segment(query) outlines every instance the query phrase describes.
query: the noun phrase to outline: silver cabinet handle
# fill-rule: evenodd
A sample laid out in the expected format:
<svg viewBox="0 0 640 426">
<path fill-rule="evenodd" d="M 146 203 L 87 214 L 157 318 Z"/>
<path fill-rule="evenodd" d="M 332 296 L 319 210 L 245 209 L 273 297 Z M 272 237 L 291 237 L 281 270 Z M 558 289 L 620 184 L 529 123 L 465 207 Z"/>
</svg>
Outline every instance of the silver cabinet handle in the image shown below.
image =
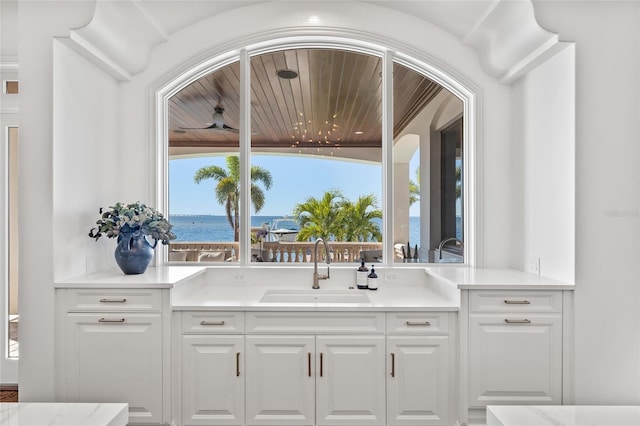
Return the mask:
<svg viewBox="0 0 640 426">
<path fill-rule="evenodd" d="M 526 300 L 504 300 L 504 303 L 507 304 L 523 304 L 527 305 L 530 304 L 530 301 Z"/>
<path fill-rule="evenodd" d="M 504 319 L 505 323 L 510 324 L 531 324 L 531 321 L 527 319 Z"/>
<path fill-rule="evenodd" d="M 408 326 L 430 326 L 431 324 L 427 321 L 422 322 L 406 321 L 405 325 L 406 324 Z"/>
<path fill-rule="evenodd" d="M 100 303 L 126 303 L 127 299 L 126 298 L 116 299 L 112 299 L 104 298 L 99 300 Z"/>
<path fill-rule="evenodd" d="M 125 318 L 115 319 L 111 319 L 101 318 L 97 321 L 100 323 L 123 323 L 125 322 Z"/>
<path fill-rule="evenodd" d="M 205 326 L 221 326 L 225 325 L 225 321 L 206 321 L 204 320 L 200 322 L 200 325 Z"/>
</svg>

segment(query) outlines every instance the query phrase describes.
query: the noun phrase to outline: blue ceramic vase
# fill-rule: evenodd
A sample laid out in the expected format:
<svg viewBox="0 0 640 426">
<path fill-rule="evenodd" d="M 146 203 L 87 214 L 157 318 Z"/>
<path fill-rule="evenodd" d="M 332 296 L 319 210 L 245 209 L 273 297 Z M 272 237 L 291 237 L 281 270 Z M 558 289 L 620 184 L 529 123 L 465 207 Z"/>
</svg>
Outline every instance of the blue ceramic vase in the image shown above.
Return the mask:
<svg viewBox="0 0 640 426">
<path fill-rule="evenodd" d="M 118 243 L 114 253 L 117 264 L 125 275 L 141 274 L 145 272 L 153 257 L 155 248 L 157 244 L 157 239 L 153 246 L 149 243 L 142 233 L 127 233 L 119 235 L 117 239 Z"/>
</svg>

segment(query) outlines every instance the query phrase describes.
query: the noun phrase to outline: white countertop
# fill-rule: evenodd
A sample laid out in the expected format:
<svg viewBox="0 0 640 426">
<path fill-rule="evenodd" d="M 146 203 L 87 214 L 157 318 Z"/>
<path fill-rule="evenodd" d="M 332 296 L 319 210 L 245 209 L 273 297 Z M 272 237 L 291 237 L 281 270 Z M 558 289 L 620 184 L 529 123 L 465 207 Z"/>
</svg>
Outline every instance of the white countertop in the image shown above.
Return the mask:
<svg viewBox="0 0 640 426">
<path fill-rule="evenodd" d="M 439 311 L 458 311 L 460 304 L 459 293 L 424 283 L 395 283 L 391 285 L 381 285 L 377 291 L 349 289 L 349 285 L 334 284 L 324 280 L 319 290 L 312 290 L 310 285 L 300 289 L 306 292 L 331 292 L 335 290 L 343 292 L 366 293 L 371 303 L 264 303 L 260 301 L 266 291 L 282 290 L 295 291 L 296 286 L 288 285 L 213 285 L 205 280 L 197 280 L 174 288 L 172 295 L 172 305 L 174 310 L 205 310 L 298 311 L 302 310 L 341 311 L 418 311 L 422 310 Z"/>
<path fill-rule="evenodd" d="M 308 268 L 251 268 L 213 268 L 180 265 L 151 267 L 144 274 L 126 275 L 118 270 L 112 270 L 55 282 L 55 288 L 172 288 L 172 307 L 176 310 L 320 310 L 349 311 L 354 309 L 376 311 L 399 310 L 436 310 L 447 311 L 458 310 L 460 306 L 460 290 L 468 289 L 489 290 L 501 289 L 520 290 L 573 290 L 573 284 L 559 281 L 511 269 L 478 269 L 462 266 L 445 266 L 403 269 L 397 268 L 379 268 L 378 291 L 354 290 L 355 272 L 352 268 L 332 268 L 331 279 L 321 281 L 321 290 L 366 292 L 370 301 L 363 303 L 342 302 L 326 303 L 297 302 L 293 303 L 265 303 L 260 301 L 267 290 L 298 290 L 307 291 L 311 289 L 312 271 Z"/>
<path fill-rule="evenodd" d="M 110 403 L 106 404 L 94 403 L 1 403 L 0 408 L 0 425 L 7 426 L 112 426 L 125 426 L 128 421 L 128 403 Z"/>
<path fill-rule="evenodd" d="M 524 290 L 573 290 L 575 286 L 571 283 L 556 280 L 513 269 L 488 269 L 474 268 L 462 266 L 442 266 L 438 267 L 428 267 L 425 269 L 427 274 L 437 279 L 443 280 L 461 290 L 465 289 L 482 290 L 499 290 L 503 289 Z"/>
<path fill-rule="evenodd" d="M 487 426 L 636 426 L 640 425 L 640 407 L 636 406 L 487 406 Z"/>
<path fill-rule="evenodd" d="M 126 275 L 118 269 L 94 273 L 70 279 L 59 281 L 55 283 L 55 288 L 85 288 L 89 285 L 104 288 L 172 288 L 176 285 L 206 272 L 206 268 L 201 266 L 160 266 L 158 267 L 149 267 L 144 274 Z"/>
</svg>

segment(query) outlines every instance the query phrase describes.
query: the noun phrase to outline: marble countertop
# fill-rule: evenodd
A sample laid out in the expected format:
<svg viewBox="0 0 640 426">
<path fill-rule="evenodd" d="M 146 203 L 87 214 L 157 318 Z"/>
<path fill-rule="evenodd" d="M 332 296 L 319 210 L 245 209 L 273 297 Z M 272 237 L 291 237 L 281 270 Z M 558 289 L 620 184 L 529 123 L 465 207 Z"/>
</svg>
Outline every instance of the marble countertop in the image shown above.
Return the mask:
<svg viewBox="0 0 640 426">
<path fill-rule="evenodd" d="M 7 426 L 96 426 L 125 426 L 129 420 L 128 413 L 128 404 L 123 403 L 3 403 L 0 406 L 0 425 Z"/>
<path fill-rule="evenodd" d="M 307 292 L 311 290 L 312 272 L 310 268 L 248 267 L 208 268 L 204 266 L 179 266 L 150 267 L 143 275 L 125 275 L 117 269 L 55 282 L 55 288 L 170 288 L 173 310 L 306 310 L 349 311 L 354 309 L 371 311 L 428 310 L 455 311 L 460 307 L 460 290 L 468 289 L 489 290 L 501 289 L 518 290 L 573 290 L 573 284 L 559 281 L 511 269 L 479 269 L 462 266 L 438 266 L 422 268 L 378 268 L 378 291 L 355 290 L 355 268 L 331 268 L 331 279 L 321 281 L 321 289 L 314 293 L 322 297 L 291 300 L 262 301 L 265 292 L 278 290 Z M 351 292 L 364 292 L 369 300 L 357 303 Z M 347 297 L 324 298 L 326 291 L 341 292 Z"/>
<path fill-rule="evenodd" d="M 70 279 L 59 281 L 55 283 L 55 288 L 85 288 L 89 285 L 104 288 L 172 288 L 176 285 L 191 279 L 206 272 L 206 268 L 201 266 L 161 266 L 157 267 L 149 267 L 144 274 L 129 275 L 125 275 L 118 269 L 94 273 Z"/>
<path fill-rule="evenodd" d="M 289 311 L 311 310 L 328 311 L 419 311 L 423 310 L 436 311 L 457 311 L 460 306 L 459 292 L 424 283 L 394 283 L 394 285 L 381 285 L 377 291 L 354 289 L 352 285 L 323 281 L 319 290 L 312 290 L 311 285 L 302 287 L 290 285 L 257 285 L 253 284 L 223 285 L 213 285 L 205 280 L 199 280 L 176 287 L 172 292 L 172 305 L 174 310 L 190 310 Z M 279 291 L 291 292 L 301 291 L 308 294 L 319 294 L 337 292 L 353 294 L 364 294 L 369 298 L 369 303 L 325 303 L 321 302 L 307 303 L 302 302 L 286 303 L 260 302 L 267 291 Z"/>
<path fill-rule="evenodd" d="M 456 288 L 462 290 L 499 290 L 503 289 L 522 290 L 573 290 L 575 286 L 571 283 L 556 280 L 513 269 L 488 269 L 474 268 L 463 266 L 441 266 L 439 267 L 427 267 L 425 270 L 428 275 L 436 279 L 445 281 Z"/>
<path fill-rule="evenodd" d="M 619 426 L 635 426 L 640 425 L 640 407 L 636 406 L 487 406 L 487 426 Z"/>
</svg>

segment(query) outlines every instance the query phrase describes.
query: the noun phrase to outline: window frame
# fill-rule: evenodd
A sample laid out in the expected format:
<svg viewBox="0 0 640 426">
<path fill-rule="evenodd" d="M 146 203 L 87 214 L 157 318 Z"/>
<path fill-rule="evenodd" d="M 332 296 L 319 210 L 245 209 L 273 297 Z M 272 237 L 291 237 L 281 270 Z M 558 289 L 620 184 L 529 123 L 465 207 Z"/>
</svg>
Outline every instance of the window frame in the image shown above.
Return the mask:
<svg viewBox="0 0 640 426">
<path fill-rule="evenodd" d="M 478 266 L 482 264 L 477 248 L 482 237 L 477 214 L 481 197 L 479 193 L 480 136 L 478 119 L 480 92 L 460 74 L 434 58 L 422 59 L 424 55 L 410 49 L 390 49 L 380 44 L 349 38 L 318 36 L 295 36 L 287 38 L 275 38 L 255 43 L 244 43 L 244 47 L 228 50 L 215 54 L 178 75 L 155 92 L 157 159 L 157 205 L 168 212 L 168 130 L 169 98 L 200 77 L 236 61 L 240 61 L 240 137 L 239 146 L 241 187 L 246 188 L 250 184 L 251 140 L 251 120 L 250 59 L 254 56 L 275 51 L 302 48 L 338 49 L 381 57 L 382 63 L 382 97 L 383 101 L 382 122 L 382 162 L 383 256 L 384 262 L 380 266 L 388 268 L 411 268 L 435 265 L 430 263 L 408 264 L 393 263 L 393 198 L 390 194 L 393 187 L 393 97 L 393 64 L 397 63 L 425 76 L 439 84 L 459 98 L 463 104 L 463 138 L 465 142 L 463 148 L 463 202 L 466 207 L 463 212 L 463 221 L 465 240 L 464 251 L 464 263 L 458 265 Z M 228 266 L 245 267 L 273 267 L 267 264 L 251 262 L 249 241 L 250 235 L 250 193 L 243 190 L 240 202 L 240 261 Z M 156 258 L 156 265 L 167 263 L 168 253 L 166 246 Z"/>
</svg>

